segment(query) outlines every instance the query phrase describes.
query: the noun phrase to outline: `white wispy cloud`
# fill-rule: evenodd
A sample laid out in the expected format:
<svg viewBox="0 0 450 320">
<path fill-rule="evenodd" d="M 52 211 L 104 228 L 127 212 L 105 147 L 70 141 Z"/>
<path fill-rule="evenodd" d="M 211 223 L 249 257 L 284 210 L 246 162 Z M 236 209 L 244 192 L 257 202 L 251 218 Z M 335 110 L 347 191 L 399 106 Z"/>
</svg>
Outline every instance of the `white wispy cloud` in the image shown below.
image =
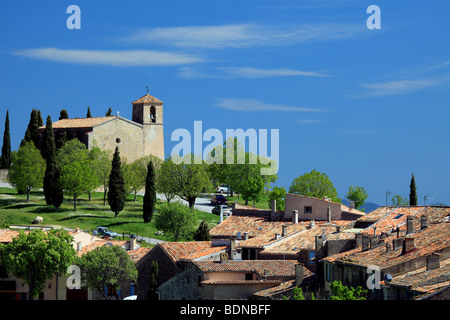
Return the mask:
<svg viewBox="0 0 450 320">
<path fill-rule="evenodd" d="M 412 79 L 402 80 L 388 81 L 375 83 L 371 83 L 361 84 L 360 86 L 367 89 L 367 91 L 361 95 L 366 96 L 381 96 L 390 95 L 403 94 L 426 88 L 435 86 L 440 84 L 449 77 L 436 77 L 434 78 L 420 79 L 410 80 Z"/>
<path fill-rule="evenodd" d="M 211 49 L 232 48 L 245 48 L 258 46 L 289 45 L 309 41 L 341 39 L 355 36 L 365 31 L 364 26 L 334 23 L 322 24 L 284 25 L 279 24 L 275 25 L 264 25 L 253 23 L 247 23 L 243 24 L 237 24 L 210 26 L 194 26 L 172 27 L 142 29 L 122 38 L 125 41 L 138 41 L 139 43 L 152 42 L 161 43 L 173 46 L 188 48 L 207 48 Z"/>
<path fill-rule="evenodd" d="M 256 99 L 239 99 L 227 98 L 225 99 L 219 99 L 215 106 L 221 108 L 236 111 L 260 112 L 269 111 L 280 111 L 303 112 L 323 112 L 328 110 L 313 108 L 309 108 L 294 106 L 290 106 L 279 104 L 274 104 L 266 103 L 260 100 Z"/>
<path fill-rule="evenodd" d="M 248 78 L 259 78 L 274 77 L 297 76 L 320 77 L 326 77 L 327 75 L 315 72 L 298 70 L 285 68 L 271 69 L 264 69 L 248 67 L 224 67 L 222 68 L 218 68 L 235 77 Z"/>
<path fill-rule="evenodd" d="M 206 71 L 188 66 L 182 66 L 177 76 L 184 78 L 213 78 L 224 79 L 247 78 L 253 78 L 284 77 L 302 76 L 303 77 L 329 77 L 326 74 L 317 72 L 299 70 L 286 68 L 268 69 L 248 67 L 224 67 L 210 68 Z"/>
<path fill-rule="evenodd" d="M 13 54 L 29 58 L 71 63 L 86 64 L 108 65 L 117 66 L 167 66 L 191 64 L 203 61 L 203 59 L 197 56 L 189 54 L 184 54 L 169 52 L 142 50 L 124 50 L 120 51 L 104 50 L 85 50 L 69 49 L 47 48 L 36 48 L 17 51 Z"/>
</svg>

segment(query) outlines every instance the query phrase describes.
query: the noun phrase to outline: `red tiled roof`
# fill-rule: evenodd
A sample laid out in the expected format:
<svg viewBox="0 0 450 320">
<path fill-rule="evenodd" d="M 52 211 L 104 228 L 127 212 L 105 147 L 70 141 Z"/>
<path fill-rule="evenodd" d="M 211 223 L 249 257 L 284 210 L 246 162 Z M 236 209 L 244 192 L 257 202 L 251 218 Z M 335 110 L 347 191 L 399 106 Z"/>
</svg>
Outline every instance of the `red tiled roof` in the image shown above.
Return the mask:
<svg viewBox="0 0 450 320">
<path fill-rule="evenodd" d="M 102 123 L 118 118 L 115 116 L 109 116 L 107 117 L 98 117 L 84 118 L 80 118 L 64 119 L 56 121 L 52 123 L 52 128 L 54 129 L 65 128 L 91 128 Z M 37 128 L 40 129 L 45 129 L 45 126 L 44 126 Z"/>
<path fill-rule="evenodd" d="M 391 250 L 386 253 L 386 246 L 384 245 L 364 251 L 359 247 L 348 251 L 323 258 L 322 261 L 333 262 L 339 262 L 352 265 L 367 267 L 370 265 L 375 265 L 379 266 L 383 269 L 391 267 L 429 254 L 433 252 L 438 252 L 446 248 L 450 247 L 450 225 L 444 222 L 428 226 L 427 228 L 408 235 L 414 238 L 415 249 L 402 255 L 402 249 Z M 385 243 L 391 243 L 397 236 L 394 234 L 384 239 Z"/>
<path fill-rule="evenodd" d="M 282 282 L 280 280 L 206 280 L 201 282 L 202 284 L 215 285 L 256 285 L 254 284 L 261 285 L 269 284 L 280 285 Z"/>
<path fill-rule="evenodd" d="M 132 260 L 136 263 L 137 262 L 141 260 L 151 249 L 152 248 L 146 247 L 139 247 L 138 249 L 132 250 L 128 250 L 127 252 Z"/>
<path fill-rule="evenodd" d="M 183 259 L 192 260 L 200 257 L 219 252 L 227 248 L 226 246 L 212 246 L 212 241 L 195 241 L 191 242 L 166 242 L 158 244 L 167 254 L 172 261 L 176 262 Z"/>
<path fill-rule="evenodd" d="M 19 231 L 7 229 L 0 229 L 0 243 L 7 243 L 12 242 L 12 240 L 13 238 L 18 236 L 19 235 Z"/>
<path fill-rule="evenodd" d="M 163 103 L 162 101 L 152 96 L 147 93 L 147 94 L 138 99 L 131 103 L 133 104 L 150 103 Z"/>
<path fill-rule="evenodd" d="M 420 228 L 420 216 L 427 216 L 429 223 L 441 222 L 446 216 L 450 214 L 450 207 L 419 206 L 407 206 L 403 207 L 381 207 L 361 218 L 357 220 L 360 221 L 375 222 L 361 232 L 363 233 L 373 233 L 373 227 L 376 227 L 376 233 L 381 233 L 382 232 L 389 233 L 398 227 L 402 230 L 406 229 L 406 221 L 408 216 L 414 217 L 414 228 L 416 229 Z"/>
<path fill-rule="evenodd" d="M 219 261 L 193 261 L 194 265 L 198 267 L 203 272 L 253 272 L 261 277 L 266 274 L 270 277 L 291 277 L 295 276 L 295 266 L 299 262 L 296 260 L 228 260 L 227 264 Z M 304 277 L 306 277 L 312 272 L 305 268 L 304 269 Z"/>
</svg>

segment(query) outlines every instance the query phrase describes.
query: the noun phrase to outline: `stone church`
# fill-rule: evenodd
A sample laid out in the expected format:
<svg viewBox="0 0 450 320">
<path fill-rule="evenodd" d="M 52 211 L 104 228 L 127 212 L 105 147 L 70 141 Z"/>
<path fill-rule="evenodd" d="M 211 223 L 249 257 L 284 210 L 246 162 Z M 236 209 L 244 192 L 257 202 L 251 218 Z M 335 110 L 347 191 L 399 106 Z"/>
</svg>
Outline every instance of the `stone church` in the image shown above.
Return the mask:
<svg viewBox="0 0 450 320">
<path fill-rule="evenodd" d="M 103 150 L 109 150 L 113 152 L 118 145 L 121 158 L 125 158 L 129 164 L 137 159 L 151 154 L 164 160 L 163 114 L 163 102 L 147 93 L 146 95 L 132 102 L 132 120 L 119 116 L 119 112 L 116 116 L 95 117 L 85 118 L 63 119 L 52 123 L 54 135 L 56 139 L 65 133 L 67 140 L 76 138 L 86 145 L 87 149 L 91 149 L 95 146 Z M 41 141 L 44 135 L 45 126 L 38 128 L 40 133 Z"/>
</svg>

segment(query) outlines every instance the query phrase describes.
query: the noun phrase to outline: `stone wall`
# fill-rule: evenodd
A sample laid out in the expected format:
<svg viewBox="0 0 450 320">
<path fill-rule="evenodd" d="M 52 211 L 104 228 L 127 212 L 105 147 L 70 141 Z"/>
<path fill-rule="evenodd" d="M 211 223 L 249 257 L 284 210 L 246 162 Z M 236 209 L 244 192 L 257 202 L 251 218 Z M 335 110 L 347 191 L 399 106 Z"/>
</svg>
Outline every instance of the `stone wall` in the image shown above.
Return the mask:
<svg viewBox="0 0 450 320">
<path fill-rule="evenodd" d="M 7 178 L 9 170 L 7 169 L 0 169 L 0 181 L 7 181 Z"/>
<path fill-rule="evenodd" d="M 130 163 L 144 156 L 144 138 L 142 125 L 130 121 L 123 118 L 117 118 L 113 121 L 109 121 L 98 126 L 94 127 L 93 131 L 89 133 L 89 148 L 92 149 L 95 145 L 102 150 L 108 150 L 113 153 L 117 145 L 119 148 L 121 159 L 126 159 L 128 163 Z"/>
<path fill-rule="evenodd" d="M 293 210 L 298 210 L 298 220 L 327 220 L 327 211 L 329 205 L 331 208 L 331 220 L 340 220 L 342 212 L 341 208 L 341 204 L 325 200 L 302 196 L 286 193 L 285 198 L 285 217 L 291 219 Z M 305 207 L 311 207 L 311 212 L 305 212 Z"/>
</svg>

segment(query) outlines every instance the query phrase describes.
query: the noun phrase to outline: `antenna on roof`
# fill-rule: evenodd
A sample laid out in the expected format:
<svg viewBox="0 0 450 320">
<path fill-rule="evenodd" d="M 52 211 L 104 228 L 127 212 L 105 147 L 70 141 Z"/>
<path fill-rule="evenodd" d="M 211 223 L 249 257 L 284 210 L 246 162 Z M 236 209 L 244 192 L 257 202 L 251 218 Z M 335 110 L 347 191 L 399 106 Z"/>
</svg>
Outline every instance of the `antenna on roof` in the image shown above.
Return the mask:
<svg viewBox="0 0 450 320">
<path fill-rule="evenodd" d="M 424 206 L 426 206 L 426 200 L 430 199 L 434 199 L 434 198 L 429 197 L 425 195 L 424 198 Z"/>
<path fill-rule="evenodd" d="M 146 89 L 148 95 L 149 90 L 148 86 L 146 86 Z"/>
</svg>

